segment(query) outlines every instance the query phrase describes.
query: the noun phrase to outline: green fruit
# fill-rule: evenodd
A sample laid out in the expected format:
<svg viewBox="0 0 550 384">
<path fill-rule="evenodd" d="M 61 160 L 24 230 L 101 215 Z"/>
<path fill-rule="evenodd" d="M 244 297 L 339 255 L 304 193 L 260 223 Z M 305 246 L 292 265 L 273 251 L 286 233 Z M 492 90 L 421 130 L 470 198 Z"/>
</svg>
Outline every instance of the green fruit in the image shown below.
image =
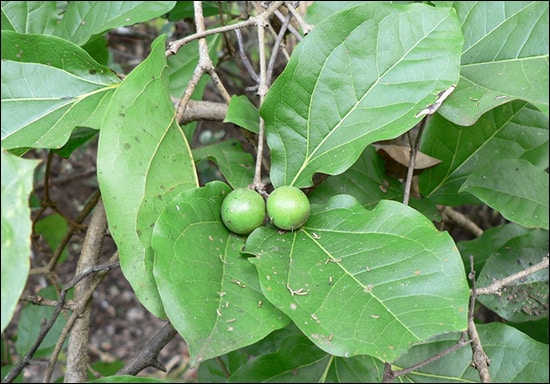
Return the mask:
<svg viewBox="0 0 550 384">
<path fill-rule="evenodd" d="M 247 188 L 239 188 L 230 192 L 223 201 L 221 207 L 221 217 L 224 224 L 230 231 L 239 234 L 248 234 L 258 227 L 262 225 L 265 217 L 265 202 L 262 196 L 254 190 Z"/>
<path fill-rule="evenodd" d="M 299 228 L 308 220 L 310 213 L 310 204 L 306 195 L 298 188 L 291 186 L 282 186 L 275 189 L 270 195 L 267 200 L 267 213 L 272 223 L 279 228 L 285 230 L 295 230 Z"/>
</svg>

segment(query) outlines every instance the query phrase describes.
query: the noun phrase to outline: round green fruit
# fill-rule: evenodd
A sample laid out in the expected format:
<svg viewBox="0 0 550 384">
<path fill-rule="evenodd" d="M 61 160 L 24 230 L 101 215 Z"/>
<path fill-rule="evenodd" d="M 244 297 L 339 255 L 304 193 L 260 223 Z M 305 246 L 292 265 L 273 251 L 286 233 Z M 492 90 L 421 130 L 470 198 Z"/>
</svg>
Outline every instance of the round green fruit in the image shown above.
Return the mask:
<svg viewBox="0 0 550 384">
<path fill-rule="evenodd" d="M 310 204 L 306 195 L 298 188 L 291 186 L 282 186 L 275 189 L 269 196 L 267 200 L 267 213 L 272 223 L 279 228 L 285 230 L 294 230 L 298 229 L 308 220 L 310 213 Z"/>
<path fill-rule="evenodd" d="M 265 202 L 262 196 L 254 190 L 247 188 L 239 188 L 230 192 L 223 201 L 221 207 L 221 217 L 224 224 L 230 231 L 239 234 L 248 234 L 258 227 L 262 225 L 265 217 Z"/>
</svg>

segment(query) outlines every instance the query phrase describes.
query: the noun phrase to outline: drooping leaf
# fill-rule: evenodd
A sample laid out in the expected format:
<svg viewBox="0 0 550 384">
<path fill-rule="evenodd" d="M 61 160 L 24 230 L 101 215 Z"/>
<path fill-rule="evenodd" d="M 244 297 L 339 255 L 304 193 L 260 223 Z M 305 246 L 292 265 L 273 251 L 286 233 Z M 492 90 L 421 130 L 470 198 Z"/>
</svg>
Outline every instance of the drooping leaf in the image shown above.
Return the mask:
<svg viewBox="0 0 550 384">
<path fill-rule="evenodd" d="M 93 36 L 114 28 L 131 25 L 141 22 L 148 21 L 156 17 L 162 16 L 171 10 L 177 2 L 173 1 L 111 1 L 107 2 L 95 1 L 79 1 L 69 3 L 56 30 L 56 35 L 73 42 L 77 45 L 83 45 Z"/>
<path fill-rule="evenodd" d="M 498 314 L 504 319 L 514 322 L 532 321 L 548 317 L 549 303 L 549 276 L 548 269 L 544 269 L 509 284 L 502 288 L 501 295 L 478 295 L 477 300 L 485 306 Z M 526 269 L 535 264 L 539 263 L 548 253 L 549 244 L 548 237 L 548 231 L 540 230 L 534 230 L 524 235 L 513 238 L 498 249 L 498 253 L 491 255 L 478 275 L 477 287 L 483 287 L 489 285 L 494 281 L 519 272 Z"/>
<path fill-rule="evenodd" d="M 259 127 L 260 115 L 257 108 L 252 103 L 246 96 L 243 95 L 239 96 L 232 96 L 231 100 L 228 106 L 227 114 L 223 122 L 229 122 L 237 125 L 255 133 L 259 133 Z"/>
<path fill-rule="evenodd" d="M 249 260 L 257 267 L 263 294 L 275 305 L 292 319 L 305 335 L 324 351 L 339 356 L 372 355 L 384 361 L 393 361 L 413 345 L 440 333 L 465 329 L 469 295 L 462 261 L 452 240 L 447 233 L 437 231 L 428 219 L 414 210 L 397 202 L 383 200 L 371 211 L 366 211 L 353 197 L 342 195 L 334 198 L 325 206 L 313 206 L 309 221 L 299 231 L 282 233 L 266 227 L 257 228 L 248 238 L 245 251 L 257 256 Z"/>
<path fill-rule="evenodd" d="M 154 265 L 155 278 L 168 318 L 185 340 L 189 348 L 192 364 L 221 355 L 254 343 L 276 329 L 283 328 L 288 322 L 288 318 L 267 301 L 261 292 L 257 274 L 254 267 L 241 252 L 247 238 L 230 233 L 222 222 L 220 214 L 223 199 L 231 189 L 224 182 L 214 181 L 201 188 L 196 188 L 177 195 L 166 207 L 155 224 L 152 243 L 155 252 Z"/>
<path fill-rule="evenodd" d="M 163 208 L 177 192 L 197 186 L 198 181 L 190 148 L 181 130 L 175 121 L 175 110 L 169 95 L 166 59 L 164 53 L 165 34 L 153 42 L 151 55 L 131 72 L 116 91 L 105 117 L 99 137 L 97 166 L 99 183 L 112 236 L 118 246 L 121 268 L 143 305 L 156 316 L 164 317 L 163 308 L 153 276 L 153 254 L 150 244 L 153 225 Z"/>
<path fill-rule="evenodd" d="M 33 172 L 39 161 L 35 160 L 21 159 L 2 150 L 1 155 L 2 170 L 1 175 L 1 229 L 2 233 L 1 252 L 1 329 L 2 333 L 13 317 L 20 296 L 26 284 L 30 266 L 31 247 L 30 238 L 32 227 L 28 198 L 33 186 Z"/>
<path fill-rule="evenodd" d="M 193 149 L 193 155 L 196 161 L 207 158 L 213 160 L 218 166 L 222 174 L 233 189 L 247 186 L 252 183 L 254 175 L 254 159 L 251 154 L 243 150 L 239 140 L 232 139 L 207 146 Z"/>
<path fill-rule="evenodd" d="M 99 129 L 106 109 L 113 93 L 120 81 L 109 68 L 97 63 L 81 48 L 67 41 L 53 36 L 37 35 L 25 35 L 9 31 L 2 31 L 2 102 L 1 106 L 2 146 L 8 149 L 22 147 L 45 148 L 60 148 L 67 142 L 73 129 L 80 125 Z"/>
<path fill-rule="evenodd" d="M 393 138 L 413 127 L 420 120 L 414 116 L 427 105 L 435 102 L 438 93 L 458 81 L 460 54 L 462 47 L 462 34 L 453 10 L 433 8 L 422 4 L 398 5 L 376 2 L 369 2 L 336 13 L 319 24 L 297 47 L 284 71 L 270 88 L 260 112 L 266 123 L 266 138 L 271 151 L 271 180 L 274 186 L 291 185 L 302 187 L 312 185 L 311 177 L 317 172 L 332 174 L 342 173 L 356 161 L 366 146 L 375 141 Z"/>
<path fill-rule="evenodd" d="M 484 113 L 500 105 L 516 99 L 524 100 L 533 104 L 548 116 L 549 108 L 549 23 L 548 2 L 474 2 L 462 1 L 453 3 L 460 21 L 464 35 L 464 48 L 461 60 L 460 80 L 456 89 L 439 110 L 444 117 L 458 125 L 472 125 Z"/>
<path fill-rule="evenodd" d="M 492 383 L 541 383 L 548 382 L 549 354 L 548 345 L 534 340 L 512 327 L 497 322 L 488 324 L 480 324 L 476 325 L 484 351 L 492 361 L 488 368 Z M 411 382 L 480 382 L 479 372 L 471 366 L 472 360 L 472 348 L 468 345 L 412 372 L 407 374 L 407 379 Z M 394 363 L 394 370 L 409 367 L 455 345 L 460 335 L 456 334 L 446 334 L 435 338 L 426 344 L 415 346 L 404 356 Z"/>
<path fill-rule="evenodd" d="M 479 200 L 467 192 L 458 192 L 467 177 L 477 169 L 494 165 L 505 159 L 525 159 L 543 170 L 548 164 L 548 144 L 549 138 L 548 117 L 532 106 L 522 101 L 515 101 L 496 108 L 483 115 L 473 126 L 465 127 L 456 125 L 435 114 L 429 119 L 422 137 L 421 150 L 431 156 L 442 160 L 441 164 L 418 175 L 421 193 L 436 203 L 449 205 L 476 204 Z"/>
<path fill-rule="evenodd" d="M 506 219 L 528 227 L 537 227 L 549 230 L 549 211 L 550 207 L 548 194 L 549 188 L 548 173 L 536 167 L 527 161 L 520 159 L 507 159 L 494 163 L 490 166 L 486 165 L 479 168 L 467 177 L 459 191 L 464 191 L 472 193 L 486 204 L 501 213 Z"/>
</svg>

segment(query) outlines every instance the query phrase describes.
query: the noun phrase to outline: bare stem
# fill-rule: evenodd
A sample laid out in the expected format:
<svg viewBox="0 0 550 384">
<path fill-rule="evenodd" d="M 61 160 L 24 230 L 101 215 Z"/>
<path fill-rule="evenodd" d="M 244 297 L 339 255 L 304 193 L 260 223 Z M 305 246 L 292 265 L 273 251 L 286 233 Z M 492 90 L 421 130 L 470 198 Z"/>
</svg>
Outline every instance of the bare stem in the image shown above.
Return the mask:
<svg viewBox="0 0 550 384">
<path fill-rule="evenodd" d="M 417 154 L 421 136 L 423 132 L 426 122 L 427 116 L 421 120 L 417 134 L 414 143 L 410 142 L 410 151 L 409 162 L 407 171 L 407 175 L 405 183 L 403 202 L 404 205 L 408 205 L 414 172 L 416 158 L 416 154 Z"/>
<path fill-rule="evenodd" d="M 517 280 L 524 278 L 541 270 L 545 269 L 549 267 L 549 260 L 548 255 L 542 259 L 542 261 L 526 269 L 492 282 L 489 286 L 476 289 L 476 294 L 479 295 L 494 294 L 501 295 L 501 288 Z"/>
</svg>

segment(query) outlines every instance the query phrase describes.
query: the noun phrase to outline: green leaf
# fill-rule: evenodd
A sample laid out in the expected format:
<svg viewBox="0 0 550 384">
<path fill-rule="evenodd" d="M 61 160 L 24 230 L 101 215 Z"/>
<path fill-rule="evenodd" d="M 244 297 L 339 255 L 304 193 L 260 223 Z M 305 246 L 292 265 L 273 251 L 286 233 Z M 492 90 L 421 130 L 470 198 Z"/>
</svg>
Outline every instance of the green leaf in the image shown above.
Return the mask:
<svg viewBox="0 0 550 384">
<path fill-rule="evenodd" d="M 359 2 L 355 1 L 316 1 L 311 4 L 307 9 L 306 13 L 304 16 L 306 21 L 311 24 L 318 24 L 326 18 L 341 10 L 355 6 L 359 5 Z"/>
<path fill-rule="evenodd" d="M 484 264 L 491 255 L 498 255 L 500 248 L 507 242 L 515 237 L 524 235 L 533 230 L 513 223 L 509 223 L 496 227 L 490 228 L 484 231 L 482 235 L 473 240 L 467 241 L 462 241 L 457 244 L 465 265 L 470 265 L 469 257 L 472 256 L 474 260 L 474 267 L 477 274 L 481 270 Z"/>
<path fill-rule="evenodd" d="M 179 194 L 168 204 L 155 225 L 152 242 L 155 251 L 154 272 L 159 291 L 168 317 L 188 345 L 192 364 L 253 344 L 274 330 L 281 328 L 288 323 L 288 319 L 265 299 L 261 292 L 255 269 L 241 253 L 246 238 L 228 231 L 221 220 L 220 213 L 222 200 L 231 189 L 225 183 L 214 181 L 201 188 L 196 188 Z"/>
<path fill-rule="evenodd" d="M 35 223 L 34 230 L 35 234 L 39 234 L 43 236 L 53 253 L 65 235 L 68 227 L 66 219 L 57 213 L 55 213 L 41 219 Z M 58 261 L 61 263 L 67 258 L 68 254 L 67 248 L 64 248 Z"/>
<path fill-rule="evenodd" d="M 476 326 L 483 346 L 484 351 L 492 361 L 488 368 L 492 383 L 543 383 L 548 382 L 549 354 L 548 344 L 537 342 L 514 328 L 501 323 L 477 324 Z M 433 362 L 406 375 L 406 380 L 412 382 L 480 382 L 479 372 L 471 366 L 472 360 L 472 347 L 466 346 L 452 353 L 442 357 Z M 407 367 L 429 358 L 442 351 L 455 345 L 460 335 L 452 334 L 447 334 L 435 338 L 428 343 L 414 347 L 402 358 L 394 363 L 394 370 Z"/>
<path fill-rule="evenodd" d="M 207 146 L 193 149 L 193 155 L 196 161 L 207 158 L 214 161 L 218 166 L 222 174 L 234 190 L 240 187 L 246 187 L 252 183 L 254 175 L 254 157 L 249 153 L 244 151 L 239 140 L 234 139 L 225 141 Z"/>
<path fill-rule="evenodd" d="M 412 128 L 420 120 L 414 116 L 429 104 L 435 102 L 438 93 L 458 81 L 462 36 L 454 10 L 434 8 L 423 4 L 395 5 L 378 2 L 369 2 L 336 13 L 319 24 L 297 47 L 284 71 L 270 88 L 260 112 L 266 123 L 266 138 L 271 151 L 271 180 L 274 186 L 291 185 L 301 187 L 310 186 L 313 173 L 341 174 L 354 163 L 367 145 L 375 141 L 393 138 Z"/>
<path fill-rule="evenodd" d="M 66 143 L 75 127 L 84 126 L 99 129 L 106 108 L 115 89 L 121 82 L 108 68 L 95 62 L 84 50 L 67 41 L 53 36 L 31 35 L 24 35 L 9 31 L 2 31 L 2 115 L 1 119 L 2 131 L 2 146 L 7 149 L 22 147 L 47 148 L 60 148 Z"/>
<path fill-rule="evenodd" d="M 447 233 L 437 231 L 428 219 L 414 210 L 397 202 L 383 200 L 371 211 L 366 211 L 353 197 L 341 195 L 332 199 L 327 206 L 312 206 L 312 213 L 308 221 L 299 231 L 282 233 L 266 227 L 258 228 L 249 236 L 245 250 L 257 256 L 249 260 L 257 266 L 263 294 L 283 312 L 321 349 L 337 356 L 371 355 L 385 361 L 392 361 L 404 353 L 410 346 L 440 333 L 465 329 L 469 295 L 463 264 L 453 241 Z"/>
<path fill-rule="evenodd" d="M 532 321 L 548 317 L 549 299 L 549 274 L 547 268 L 508 284 L 503 288 L 501 294 L 496 295 L 478 295 L 477 300 L 485 306 L 495 312 L 504 319 L 514 322 Z M 539 263 L 548 253 L 549 244 L 548 237 L 548 231 L 540 230 L 534 230 L 524 235 L 513 238 L 498 249 L 498 253 L 491 255 L 480 272 L 476 287 L 488 286 L 494 281 L 519 272 L 526 269 L 535 264 Z"/>
<path fill-rule="evenodd" d="M 118 27 L 126 26 L 150 20 L 163 15 L 170 11 L 176 3 L 175 1 L 112 1 L 108 2 L 88 1 L 69 2 L 56 31 L 56 35 L 73 42 L 77 45 L 83 45 L 93 36 Z"/>
<path fill-rule="evenodd" d="M 197 186 L 198 182 L 190 149 L 182 132 L 175 120 L 175 111 L 169 95 L 166 59 L 164 54 L 165 34 L 154 41 L 150 56 L 131 72 L 116 91 L 104 119 L 99 138 L 97 166 L 99 183 L 112 236 L 118 246 L 121 268 L 143 305 L 159 318 L 164 316 L 163 308 L 153 276 L 153 254 L 150 244 L 153 225 L 161 211 L 171 198 L 181 191 Z"/>
<path fill-rule="evenodd" d="M 9 30 L 16 31 L 20 33 L 31 34 L 53 34 L 57 25 L 58 9 L 55 1 L 3 1 L 1 6 L 2 14 L 2 30 Z"/>
<path fill-rule="evenodd" d="M 244 128 L 252 132 L 257 133 L 259 132 L 259 127 L 260 115 L 255 105 L 244 95 L 232 96 L 229 104 L 224 122 L 232 123 Z"/>
<path fill-rule="evenodd" d="M 315 383 L 320 381 L 327 366 L 332 360 L 331 356 L 321 350 L 314 345 L 303 335 L 298 335 L 284 340 L 280 348 L 277 352 L 262 355 L 252 360 L 247 364 L 243 364 L 235 373 L 230 376 L 228 382 L 242 383 L 249 382 L 272 382 Z"/>
<path fill-rule="evenodd" d="M 471 127 L 458 126 L 435 114 L 429 119 L 422 137 L 421 151 L 433 157 L 440 159 L 442 163 L 422 173 L 419 177 L 419 183 L 422 194 L 436 203 L 454 206 L 458 205 L 479 203 L 478 199 L 467 192 L 458 192 L 465 179 L 478 168 L 494 165 L 505 159 L 515 159 L 524 158 L 540 168 L 545 168 L 548 163 L 548 117 L 525 102 L 516 101 L 496 108 L 486 113 Z"/>
<path fill-rule="evenodd" d="M 2 170 L 1 175 L 1 229 L 2 233 L 1 250 L 1 331 L 3 332 L 13 317 L 20 296 L 26 284 L 30 266 L 31 245 L 30 240 L 32 229 L 28 199 L 33 187 L 33 172 L 39 161 L 35 160 L 21 159 L 2 150 L 1 155 Z"/>
<path fill-rule="evenodd" d="M 402 200 L 403 196 L 403 185 L 397 180 L 384 174 L 384 159 L 376 153 L 376 149 L 372 146 L 368 146 L 358 160 L 346 171 L 340 175 L 330 176 L 315 188 L 308 196 L 311 203 L 316 204 L 326 203 L 331 197 L 340 194 L 347 194 L 351 195 L 355 198 L 367 209 L 372 209 L 381 199 L 392 200 Z"/>
<path fill-rule="evenodd" d="M 464 48 L 461 60 L 460 80 L 456 89 L 438 111 L 448 120 L 461 125 L 472 125 L 484 113 L 511 100 L 520 99 L 530 102 L 548 116 L 549 110 L 549 22 L 547 2 L 472 2 L 462 1 L 453 3 L 462 27 L 464 38 Z"/>
<path fill-rule="evenodd" d="M 17 327 L 17 332 L 16 349 L 19 356 L 24 356 L 30 349 L 36 341 L 39 336 L 41 329 L 36 322 L 49 321 L 56 309 L 48 306 L 27 303 L 22 307 Z M 42 341 L 34 356 L 36 358 L 46 358 L 50 356 L 59 340 L 67 321 L 66 316 L 58 316 L 53 325 Z M 59 297 L 58 293 L 53 286 L 48 286 L 37 293 L 38 296 L 50 300 L 57 300 Z M 70 292 L 67 299 L 71 299 L 73 295 Z"/>
<path fill-rule="evenodd" d="M 527 161 L 519 159 L 506 159 L 479 168 L 467 177 L 459 191 L 464 191 L 472 193 L 489 206 L 502 214 L 506 219 L 528 227 L 539 227 L 549 230 L 549 184 L 548 173 L 536 167 Z"/>
</svg>

